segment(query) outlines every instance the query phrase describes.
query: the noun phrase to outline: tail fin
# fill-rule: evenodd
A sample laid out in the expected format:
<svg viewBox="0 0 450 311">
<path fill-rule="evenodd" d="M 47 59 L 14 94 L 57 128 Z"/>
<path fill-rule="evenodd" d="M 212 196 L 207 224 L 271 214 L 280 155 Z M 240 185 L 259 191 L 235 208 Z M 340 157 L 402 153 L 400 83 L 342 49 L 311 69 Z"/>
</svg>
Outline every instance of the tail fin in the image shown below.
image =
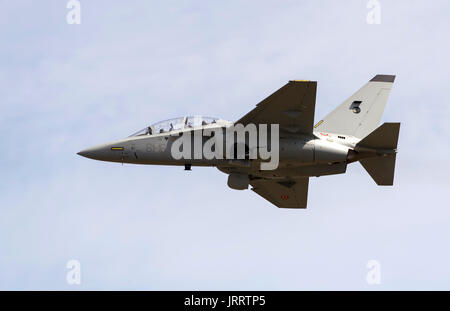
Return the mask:
<svg viewBox="0 0 450 311">
<path fill-rule="evenodd" d="M 375 129 L 379 124 L 393 84 L 395 77 L 394 75 L 377 75 L 329 114 L 315 126 L 316 130 L 323 132 L 351 135 L 360 138 L 365 137 Z"/>
<path fill-rule="evenodd" d="M 374 157 L 364 158 L 359 160 L 361 164 L 378 185 L 393 185 L 394 175 L 395 170 L 396 152 L 400 127 L 400 123 L 385 123 L 379 127 L 358 143 L 355 148 L 356 151 L 366 151 L 371 150 L 375 152 Z"/>
</svg>

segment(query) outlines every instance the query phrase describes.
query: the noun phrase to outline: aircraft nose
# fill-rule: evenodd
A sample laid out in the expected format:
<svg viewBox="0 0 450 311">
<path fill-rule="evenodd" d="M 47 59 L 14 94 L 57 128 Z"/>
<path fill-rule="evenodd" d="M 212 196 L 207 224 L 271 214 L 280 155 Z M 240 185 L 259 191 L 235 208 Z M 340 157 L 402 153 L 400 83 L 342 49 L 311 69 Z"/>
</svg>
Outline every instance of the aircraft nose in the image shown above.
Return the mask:
<svg viewBox="0 0 450 311">
<path fill-rule="evenodd" d="M 100 159 L 103 153 L 103 148 L 97 147 L 91 147 L 83 150 L 77 153 L 79 155 L 87 158 L 94 159 Z"/>
<path fill-rule="evenodd" d="M 91 159 L 104 161 L 119 162 L 123 162 L 124 157 L 123 153 L 126 147 L 126 143 L 123 141 L 117 141 L 109 143 L 94 146 L 80 151 L 76 154 Z"/>
</svg>

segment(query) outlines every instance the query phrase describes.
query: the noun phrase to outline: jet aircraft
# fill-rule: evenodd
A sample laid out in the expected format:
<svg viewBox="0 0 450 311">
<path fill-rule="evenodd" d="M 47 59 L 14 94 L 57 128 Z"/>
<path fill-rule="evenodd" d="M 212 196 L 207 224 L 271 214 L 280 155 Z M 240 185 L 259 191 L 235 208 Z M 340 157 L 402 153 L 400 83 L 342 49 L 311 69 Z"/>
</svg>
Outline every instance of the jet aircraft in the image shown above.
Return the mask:
<svg viewBox="0 0 450 311">
<path fill-rule="evenodd" d="M 393 185 L 397 146 L 400 123 L 385 123 L 380 125 L 382 115 L 395 79 L 395 75 L 377 75 L 334 110 L 314 125 L 314 119 L 317 81 L 293 80 L 262 101 L 251 111 L 235 122 L 209 117 L 189 116 L 172 119 L 152 124 L 140 131 L 126 138 L 88 148 L 77 154 L 95 160 L 134 164 L 171 165 L 184 166 L 185 170 L 191 170 L 191 166 L 206 166 L 215 167 L 228 175 L 228 186 L 233 189 L 244 190 L 248 188 L 280 208 L 306 208 L 308 194 L 309 178 L 345 173 L 348 163 L 359 162 L 378 185 L 384 186 Z M 246 126 L 250 124 L 261 125 L 278 125 L 278 164 L 275 169 L 262 170 L 260 164 L 265 161 L 260 156 L 250 158 L 251 149 L 267 147 L 265 142 L 260 140 L 256 146 L 248 146 L 248 137 L 241 141 L 242 149 L 237 143 L 232 146 L 232 150 L 225 144 L 215 147 L 233 156 L 213 159 L 203 156 L 178 158 L 173 155 L 174 142 L 182 135 L 192 134 L 192 145 L 197 145 L 193 138 L 199 133 L 200 137 L 200 148 L 204 147 L 210 137 L 201 133 L 216 131 L 225 131 L 229 128 L 239 124 Z M 272 143 L 273 135 L 269 137 L 268 142 Z M 262 127 L 257 130 L 259 135 Z"/>
</svg>

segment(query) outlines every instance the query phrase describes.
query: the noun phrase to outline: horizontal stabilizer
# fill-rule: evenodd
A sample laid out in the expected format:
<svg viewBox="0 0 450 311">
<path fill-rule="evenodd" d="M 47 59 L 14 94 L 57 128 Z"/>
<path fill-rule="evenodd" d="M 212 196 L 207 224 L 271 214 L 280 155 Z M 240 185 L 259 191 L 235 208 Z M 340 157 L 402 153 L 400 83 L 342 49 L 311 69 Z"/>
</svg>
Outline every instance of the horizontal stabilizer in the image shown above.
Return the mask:
<svg viewBox="0 0 450 311">
<path fill-rule="evenodd" d="M 365 169 L 377 184 L 378 185 L 393 185 L 395 168 L 396 154 L 389 154 L 391 155 L 377 157 L 373 158 L 361 159 L 360 162 Z"/>
<path fill-rule="evenodd" d="M 397 147 L 400 125 L 400 123 L 384 123 L 359 142 L 357 145 L 357 150 L 358 148 L 383 149 L 395 150 Z"/>
<path fill-rule="evenodd" d="M 373 157 L 365 158 L 359 160 L 361 164 L 378 185 L 393 185 L 396 156 L 396 151 L 398 142 L 400 123 L 384 123 L 363 139 L 356 145 L 355 150 L 358 151 L 364 151 L 375 152 Z"/>
</svg>

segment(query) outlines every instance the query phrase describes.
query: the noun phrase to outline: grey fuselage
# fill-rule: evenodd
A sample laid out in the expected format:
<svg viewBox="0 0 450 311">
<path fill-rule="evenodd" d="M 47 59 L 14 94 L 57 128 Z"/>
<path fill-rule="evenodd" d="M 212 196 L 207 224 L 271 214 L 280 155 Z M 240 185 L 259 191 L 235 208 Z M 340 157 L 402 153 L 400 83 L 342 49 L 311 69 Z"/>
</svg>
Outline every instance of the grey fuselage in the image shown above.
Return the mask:
<svg viewBox="0 0 450 311">
<path fill-rule="evenodd" d="M 245 174 L 254 177 L 274 179 L 290 177 L 294 178 L 299 177 L 319 176 L 345 173 L 347 164 L 356 161 L 349 156 L 359 140 L 352 136 L 328 133 L 314 132 L 310 135 L 295 135 L 287 133 L 280 133 L 279 144 L 279 163 L 277 168 L 273 170 L 260 170 L 261 159 L 250 160 L 245 158 L 239 159 L 235 158 L 213 159 L 207 159 L 203 157 L 196 159 L 174 159 L 171 151 L 173 142 L 184 132 L 216 128 L 225 128 L 233 123 L 227 122 L 215 125 L 208 125 L 199 129 L 187 129 L 150 135 L 134 136 L 89 148 L 79 152 L 79 155 L 89 158 L 104 161 L 134 164 L 192 166 L 213 166 L 228 174 L 234 173 Z M 203 137 L 202 146 L 209 137 Z"/>
</svg>

